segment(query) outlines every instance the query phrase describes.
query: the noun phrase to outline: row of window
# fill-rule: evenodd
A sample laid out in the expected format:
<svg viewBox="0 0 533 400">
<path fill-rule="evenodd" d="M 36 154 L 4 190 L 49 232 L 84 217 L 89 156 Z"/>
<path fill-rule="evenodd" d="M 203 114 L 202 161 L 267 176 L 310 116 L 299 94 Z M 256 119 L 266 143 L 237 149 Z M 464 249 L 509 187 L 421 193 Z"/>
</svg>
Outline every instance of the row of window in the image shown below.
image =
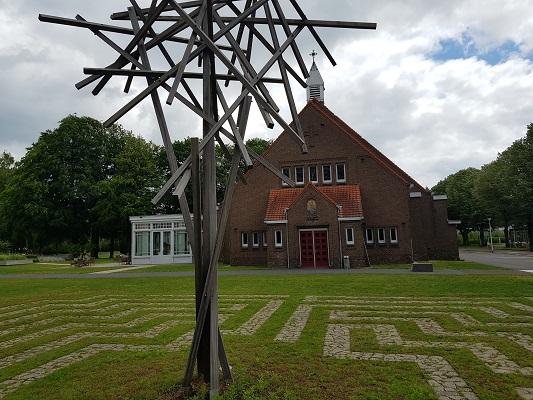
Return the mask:
<svg viewBox="0 0 533 400">
<path fill-rule="evenodd" d="M 365 241 L 367 245 L 372 245 L 376 243 L 382 245 L 389 243 L 390 244 L 398 244 L 398 231 L 396 227 L 389 227 L 388 229 L 383 227 L 376 228 L 365 228 Z"/>
<path fill-rule="evenodd" d="M 160 222 L 156 223 L 135 223 L 134 225 L 134 229 L 137 230 L 164 229 L 181 228 L 185 227 L 185 226 L 184 222 Z"/>
<path fill-rule="evenodd" d="M 250 246 L 250 238 L 251 240 L 251 248 L 267 247 L 268 240 L 267 239 L 267 234 L 266 230 L 261 232 L 251 232 L 251 236 L 249 232 L 241 232 L 241 247 L 244 249 L 248 249 Z M 283 245 L 283 230 L 274 230 L 274 244 L 275 248 L 281 248 Z"/>
<path fill-rule="evenodd" d="M 387 243 L 387 235 L 386 237 L 387 229 L 385 228 L 365 228 L 365 241 L 367 245 L 372 245 L 376 243 L 375 240 L 377 236 L 377 243 L 382 245 Z M 345 230 L 346 245 L 355 245 L 354 227 L 347 227 Z M 391 244 L 398 244 L 398 232 L 396 227 L 389 227 L 388 230 L 388 242 Z"/>
<path fill-rule="evenodd" d="M 281 168 L 282 173 L 287 177 L 292 179 L 291 173 L 294 173 L 294 182 L 298 185 L 303 185 L 309 181 L 315 184 L 319 184 L 319 177 L 321 178 L 321 184 L 332 184 L 334 179 L 336 184 L 346 183 L 346 172 L 344 163 L 338 163 L 334 165 L 335 178 L 333 175 L 332 164 L 324 164 L 320 166 L 316 165 L 310 165 L 306 168 L 302 166 L 296 166 L 292 171 L 291 167 L 286 166 Z M 282 185 L 286 186 L 287 185 L 284 181 Z M 321 176 L 318 176 L 320 172 Z"/>
<path fill-rule="evenodd" d="M 398 244 L 398 231 L 396 227 L 389 227 L 388 229 L 383 227 L 376 228 L 365 228 L 365 243 L 368 245 L 374 245 L 376 242 L 380 245 L 384 245 L 388 243 L 393 245 Z M 250 238 L 251 240 L 251 247 L 254 248 L 267 247 L 267 234 L 266 230 L 261 232 L 248 232 L 241 232 L 241 247 L 247 250 L 250 246 Z M 345 227 L 345 233 L 346 245 L 355 245 L 355 240 L 354 227 Z M 283 230 L 274 230 L 274 244 L 275 248 L 279 248 L 283 247 Z"/>
<path fill-rule="evenodd" d="M 139 232 L 135 232 L 135 256 L 174 255 L 183 255 L 190 254 L 190 249 L 188 243 L 187 233 L 183 231 L 175 231 L 153 232 L 152 236 L 152 240 L 150 240 L 150 231 L 141 231 Z"/>
</svg>

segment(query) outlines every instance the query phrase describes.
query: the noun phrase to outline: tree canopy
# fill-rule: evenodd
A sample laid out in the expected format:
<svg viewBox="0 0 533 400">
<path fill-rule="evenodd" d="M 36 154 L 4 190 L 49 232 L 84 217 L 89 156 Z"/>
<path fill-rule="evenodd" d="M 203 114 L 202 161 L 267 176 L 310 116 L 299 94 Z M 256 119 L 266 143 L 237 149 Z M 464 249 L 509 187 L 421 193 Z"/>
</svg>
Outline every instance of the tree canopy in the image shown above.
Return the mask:
<svg viewBox="0 0 533 400">
<path fill-rule="evenodd" d="M 93 256 L 97 256 L 101 238 L 108 240 L 110 253 L 116 250 L 127 253 L 129 248 L 130 234 L 129 217 L 135 215 L 180 213 L 179 203 L 170 190 L 158 205 L 153 205 L 151 200 L 171 175 L 165 149 L 115 125 L 106 129 L 100 122 L 89 117 L 70 115 L 60 121 L 57 128 L 42 132 L 36 143 L 29 147 L 25 156 L 17 164 L 9 153 L 4 152 L 0 157 L 0 240 L 12 242 L 14 248 L 34 252 L 53 252 L 66 251 L 74 254 L 90 250 Z M 227 153 L 217 144 L 217 198 L 220 203 L 224 196 L 230 164 Z M 191 148 L 191 139 L 187 138 L 173 142 L 173 147 L 179 166 L 188 158 Z M 250 139 L 246 143 L 261 155 L 271 143 L 262 139 Z"/>
<path fill-rule="evenodd" d="M 530 250 L 533 251 L 532 237 L 533 221 L 533 124 L 528 124 L 526 136 L 516 141 L 504 151 L 498 155 L 497 159 L 478 170 L 474 168 L 465 169 L 449 176 L 431 189 L 435 193 L 448 195 L 449 213 L 450 218 L 462 220 L 460 227 L 464 243 L 468 245 L 468 232 L 473 229 L 479 229 L 481 233 L 491 217 L 492 226 L 503 226 L 507 245 L 511 242 L 508 229 L 510 225 L 527 228 L 530 244 Z"/>
</svg>

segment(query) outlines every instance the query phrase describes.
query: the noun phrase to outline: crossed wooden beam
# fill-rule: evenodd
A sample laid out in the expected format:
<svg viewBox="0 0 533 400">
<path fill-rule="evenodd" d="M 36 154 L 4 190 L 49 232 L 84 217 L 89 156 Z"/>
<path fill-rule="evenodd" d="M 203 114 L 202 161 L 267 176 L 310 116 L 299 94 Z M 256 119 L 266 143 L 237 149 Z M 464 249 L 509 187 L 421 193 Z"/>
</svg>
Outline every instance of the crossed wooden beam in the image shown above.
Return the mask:
<svg viewBox="0 0 533 400">
<path fill-rule="evenodd" d="M 105 68 L 84 68 L 86 78 L 76 84 L 78 90 L 95 83 L 92 94 L 97 96 L 113 77 L 127 77 L 124 91 L 128 93 L 134 80 L 144 79 L 147 86 L 112 115 L 104 124 L 109 127 L 147 98 L 151 99 L 165 148 L 172 176 L 152 200 L 155 205 L 170 189 L 178 198 L 185 222 L 195 262 L 197 320 L 183 384 L 184 389 L 190 388 L 196 363 L 200 375 L 210 382 L 211 398 L 219 391 L 219 361 L 225 379 L 232 379 L 218 324 L 218 290 L 217 267 L 233 194 L 233 182 L 244 177 L 238 168 L 242 159 L 247 168 L 251 168 L 255 160 L 294 188 L 294 182 L 245 144 L 244 138 L 252 101 L 256 103 L 267 127 L 271 129 L 276 121 L 300 145 L 303 153 L 307 150 L 290 83 L 290 77 L 305 88 L 308 71 L 295 39 L 305 28 L 309 31 L 332 64 L 337 63 L 314 28 L 377 29 L 374 23 L 309 20 L 296 0 L 288 0 L 287 5 L 300 19 L 286 18 L 284 9 L 278 0 L 210 0 L 179 2 L 175 0 L 151 0 L 149 7 L 141 8 L 136 0 L 131 0 L 126 11 L 111 14 L 111 21 L 128 21 L 131 27 L 90 22 L 79 15 L 72 19 L 40 14 L 39 21 L 88 29 L 119 54 L 117 58 Z M 157 93 L 161 89 L 168 93 L 166 104 L 171 105 L 177 100 L 203 120 L 203 137 L 201 141 L 193 138 L 191 155 L 179 166 L 174 152 L 163 105 Z M 220 145 L 231 165 L 222 209 L 217 219 L 214 141 Z M 283 84 L 294 127 L 290 126 L 279 114 L 280 109 L 268 91 L 268 84 Z M 229 102 L 226 87 L 240 83 L 240 94 Z M 184 191 L 190 181 L 193 188 L 193 211 L 192 215 Z M 126 46 L 120 47 L 111 35 L 131 36 Z M 268 54 L 267 61 L 258 65 L 253 55 L 258 52 Z M 165 68 L 153 69 L 152 61 L 162 59 L 169 65 Z M 298 66 L 295 70 L 284 56 L 291 53 Z M 185 47 L 176 60 L 170 47 Z M 196 93 L 193 81 L 202 81 L 201 97 Z M 221 136 L 233 143 L 232 153 Z M 266 76 L 276 68 L 280 71 L 274 76 Z M 203 173 L 200 168 L 200 157 L 203 162 Z"/>
</svg>

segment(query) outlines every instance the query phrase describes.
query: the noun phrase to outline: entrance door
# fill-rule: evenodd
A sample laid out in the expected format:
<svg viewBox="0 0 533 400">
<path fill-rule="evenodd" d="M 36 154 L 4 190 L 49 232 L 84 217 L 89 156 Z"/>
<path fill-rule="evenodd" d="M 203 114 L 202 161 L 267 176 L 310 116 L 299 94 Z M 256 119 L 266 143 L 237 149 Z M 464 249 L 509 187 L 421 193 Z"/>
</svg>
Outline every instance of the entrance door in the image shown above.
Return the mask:
<svg viewBox="0 0 533 400">
<path fill-rule="evenodd" d="M 325 268 L 329 267 L 328 231 L 325 229 L 321 230 L 300 230 L 300 248 L 301 266 L 304 268 Z"/>
<path fill-rule="evenodd" d="M 164 232 L 154 231 L 153 234 L 153 247 L 152 262 L 158 264 L 167 264 L 172 262 L 171 241 L 171 231 L 162 231 Z"/>
</svg>

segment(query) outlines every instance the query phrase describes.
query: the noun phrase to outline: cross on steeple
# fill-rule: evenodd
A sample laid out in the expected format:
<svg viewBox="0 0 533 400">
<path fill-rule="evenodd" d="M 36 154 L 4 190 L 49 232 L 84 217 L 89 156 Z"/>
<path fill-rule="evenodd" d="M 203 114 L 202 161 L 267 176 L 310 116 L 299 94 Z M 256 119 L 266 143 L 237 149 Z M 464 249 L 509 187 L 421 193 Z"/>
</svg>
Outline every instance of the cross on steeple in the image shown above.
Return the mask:
<svg viewBox="0 0 533 400">
<path fill-rule="evenodd" d="M 314 49 L 310 55 L 311 55 L 313 59 L 313 63 L 315 60 L 315 56 L 316 56 L 319 54 L 315 52 L 315 51 Z"/>
</svg>

